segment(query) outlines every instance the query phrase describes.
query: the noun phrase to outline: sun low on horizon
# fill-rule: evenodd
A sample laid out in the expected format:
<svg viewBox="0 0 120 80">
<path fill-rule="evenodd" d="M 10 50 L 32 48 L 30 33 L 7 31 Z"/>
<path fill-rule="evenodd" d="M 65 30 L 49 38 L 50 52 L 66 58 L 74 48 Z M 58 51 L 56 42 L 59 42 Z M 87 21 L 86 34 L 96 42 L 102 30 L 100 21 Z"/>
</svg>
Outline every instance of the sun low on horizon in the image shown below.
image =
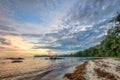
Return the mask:
<svg viewBox="0 0 120 80">
<path fill-rule="evenodd" d="M 106 35 L 108 30 L 112 27 L 113 24 L 107 21 L 111 19 L 116 15 L 117 11 L 120 11 L 119 4 L 120 6 L 120 1 L 118 0 L 89 0 L 0 0 L 0 57 L 3 56 L 21 56 L 19 55 L 26 56 L 32 56 L 36 54 L 43 55 L 49 55 L 49 51 L 53 52 L 55 54 L 68 54 L 73 53 L 79 50 L 83 50 L 93 46 L 97 45 L 103 40 L 105 35 Z"/>
</svg>

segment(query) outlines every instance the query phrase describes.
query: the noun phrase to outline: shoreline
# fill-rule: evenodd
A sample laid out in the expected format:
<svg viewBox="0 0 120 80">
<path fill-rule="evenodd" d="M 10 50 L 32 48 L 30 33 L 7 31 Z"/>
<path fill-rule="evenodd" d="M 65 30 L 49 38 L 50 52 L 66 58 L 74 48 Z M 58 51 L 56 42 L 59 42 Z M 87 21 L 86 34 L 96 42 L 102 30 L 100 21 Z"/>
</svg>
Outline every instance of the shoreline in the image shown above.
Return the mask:
<svg viewBox="0 0 120 80">
<path fill-rule="evenodd" d="M 74 72 L 72 73 L 67 73 L 63 76 L 65 77 L 69 80 L 120 80 L 120 58 L 100 58 L 102 59 L 98 59 L 86 61 L 82 64 L 76 67 Z"/>
</svg>

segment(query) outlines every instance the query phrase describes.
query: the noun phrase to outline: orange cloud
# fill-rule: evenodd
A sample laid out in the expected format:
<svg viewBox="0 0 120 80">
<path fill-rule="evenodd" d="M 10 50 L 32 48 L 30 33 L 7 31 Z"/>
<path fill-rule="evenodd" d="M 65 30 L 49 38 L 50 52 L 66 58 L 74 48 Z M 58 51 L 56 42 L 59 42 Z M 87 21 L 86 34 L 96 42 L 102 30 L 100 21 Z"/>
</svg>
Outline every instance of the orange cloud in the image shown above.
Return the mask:
<svg viewBox="0 0 120 80">
<path fill-rule="evenodd" d="M 0 37 L 4 38 L 9 41 L 10 41 L 10 45 L 8 45 L 0 44 L 0 48 L 1 54 L 6 55 L 27 55 L 30 56 L 28 55 L 41 54 L 48 54 L 47 50 L 48 51 L 47 49 L 33 49 L 31 48 L 35 45 L 33 44 L 28 42 L 21 37 L 19 36 L 0 36 Z"/>
</svg>

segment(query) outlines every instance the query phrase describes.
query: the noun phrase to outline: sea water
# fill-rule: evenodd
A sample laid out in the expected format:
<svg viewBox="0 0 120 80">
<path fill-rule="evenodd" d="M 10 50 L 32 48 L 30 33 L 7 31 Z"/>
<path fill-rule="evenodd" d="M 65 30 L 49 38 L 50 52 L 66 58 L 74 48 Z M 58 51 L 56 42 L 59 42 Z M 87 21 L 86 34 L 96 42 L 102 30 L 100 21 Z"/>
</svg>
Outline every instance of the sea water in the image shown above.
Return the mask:
<svg viewBox="0 0 120 80">
<path fill-rule="evenodd" d="M 64 74 L 70 72 L 72 72 L 74 70 L 75 66 L 79 65 L 85 61 L 86 60 L 88 59 L 84 58 L 66 58 L 54 60 L 52 60 L 44 58 L 39 58 L 27 57 L 22 61 L 24 62 L 15 63 L 11 63 L 11 60 L 3 58 L 4 59 L 0 59 L 0 80 L 65 80 L 65 78 L 63 78 Z"/>
</svg>

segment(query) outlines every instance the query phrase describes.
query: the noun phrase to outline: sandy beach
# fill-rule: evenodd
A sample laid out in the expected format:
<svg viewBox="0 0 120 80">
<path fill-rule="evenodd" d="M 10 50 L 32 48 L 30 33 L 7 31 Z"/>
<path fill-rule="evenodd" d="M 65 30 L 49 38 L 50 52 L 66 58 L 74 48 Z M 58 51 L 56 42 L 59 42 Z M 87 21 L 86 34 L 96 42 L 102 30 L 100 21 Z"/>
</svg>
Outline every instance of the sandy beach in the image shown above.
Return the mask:
<svg viewBox="0 0 120 80">
<path fill-rule="evenodd" d="M 77 66 L 75 71 L 73 73 L 69 73 L 65 74 L 65 78 L 66 77 L 70 80 L 120 80 L 120 59 L 116 58 L 117 59 L 111 58 L 102 58 L 104 59 L 99 59 L 87 61 L 85 62 L 81 65 Z"/>
</svg>

